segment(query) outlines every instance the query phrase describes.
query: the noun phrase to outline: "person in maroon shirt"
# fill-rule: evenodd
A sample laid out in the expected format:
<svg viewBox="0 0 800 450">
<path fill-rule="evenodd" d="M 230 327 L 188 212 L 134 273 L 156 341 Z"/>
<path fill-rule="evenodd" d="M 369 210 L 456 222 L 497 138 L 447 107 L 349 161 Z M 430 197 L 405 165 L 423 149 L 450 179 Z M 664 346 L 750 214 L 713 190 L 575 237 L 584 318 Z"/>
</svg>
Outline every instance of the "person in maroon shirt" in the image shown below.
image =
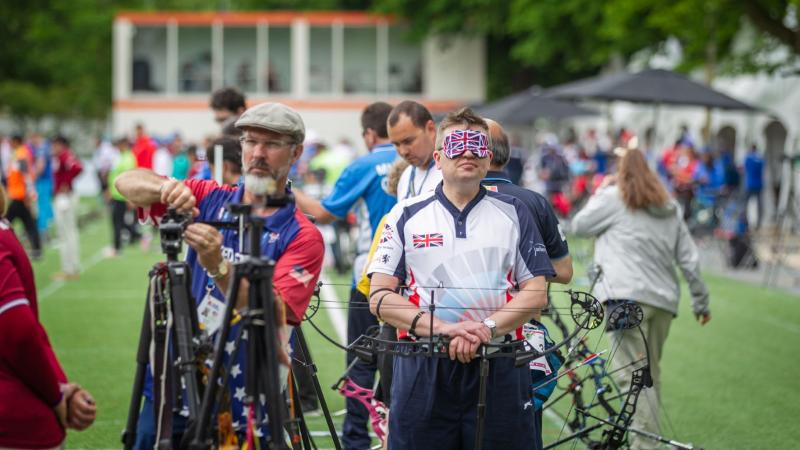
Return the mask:
<svg viewBox="0 0 800 450">
<path fill-rule="evenodd" d="M 52 149 L 53 155 L 54 198 L 53 199 L 58 238 L 61 243 L 60 249 L 61 261 L 61 272 L 54 274 L 55 279 L 73 279 L 78 277 L 80 269 L 79 265 L 80 261 L 79 236 L 77 224 L 77 197 L 73 191 L 73 183 L 83 169 L 80 159 L 70 150 L 68 140 L 61 135 L 53 141 Z"/>
<path fill-rule="evenodd" d="M 84 430 L 92 424 L 96 416 L 96 407 L 90 393 L 74 383 L 69 383 L 54 353 L 44 329 L 38 319 L 38 307 L 32 267 L 22 247 L 9 224 L 4 218 L 6 202 L 5 192 L 0 185 L 0 448 L 11 449 L 49 449 L 61 446 L 65 438 L 65 428 Z"/>
</svg>

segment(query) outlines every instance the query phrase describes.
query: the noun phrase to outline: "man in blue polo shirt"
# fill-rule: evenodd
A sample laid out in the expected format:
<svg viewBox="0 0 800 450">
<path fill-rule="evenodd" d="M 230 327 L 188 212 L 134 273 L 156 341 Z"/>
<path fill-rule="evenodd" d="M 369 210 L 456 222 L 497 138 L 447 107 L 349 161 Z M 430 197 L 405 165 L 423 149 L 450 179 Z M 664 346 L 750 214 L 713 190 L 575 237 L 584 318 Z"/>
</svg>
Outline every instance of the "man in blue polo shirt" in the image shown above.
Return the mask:
<svg viewBox="0 0 800 450">
<path fill-rule="evenodd" d="M 527 207 L 515 198 L 486 190 L 480 185 L 488 170 L 491 157 L 487 123 L 467 108 L 444 118 L 438 129 L 434 158 L 443 175 L 443 181 L 433 193 L 405 200 L 393 208 L 382 231 L 382 238 L 368 271 L 371 276 L 370 309 L 376 316 L 402 330 L 406 338 L 425 337 L 431 333 L 449 336 L 450 360 L 420 356 L 395 358 L 389 430 L 389 449 L 470 449 L 475 447 L 479 377 L 479 364 L 474 359 L 480 344 L 522 338 L 522 326 L 546 305 L 545 278 L 555 276 L 539 232 Z M 536 448 L 536 432 L 530 392 L 531 377 L 528 368 L 516 368 L 511 358 L 491 359 L 488 380 L 483 448 Z M 406 286 L 408 298 L 390 290 L 400 285 Z M 432 316 L 428 308 L 434 296 L 437 307 Z"/>
<path fill-rule="evenodd" d="M 396 204 L 396 198 L 388 193 L 386 176 L 397 156 L 397 151 L 388 139 L 387 120 L 392 108 L 388 103 L 377 102 L 368 106 L 362 113 L 361 120 L 363 139 L 370 153 L 357 159 L 346 168 L 337 180 L 331 193 L 321 202 L 299 192 L 295 192 L 297 204 L 304 212 L 313 216 L 321 223 L 329 223 L 338 218 L 344 218 L 351 209 L 357 208 L 359 235 L 353 269 L 353 277 L 348 314 L 348 342 L 352 342 L 378 322 L 364 306 L 367 300 L 355 287 L 355 281 L 361 276 L 375 231 L 382 218 Z M 347 398 L 347 412 L 343 427 L 343 443 L 346 449 L 364 450 L 370 447 L 371 440 L 367 430 L 369 414 L 362 404 L 353 398 Z M 359 361 L 350 369 L 349 376 L 357 385 L 369 389 L 373 387 L 376 367 Z M 354 356 L 349 351 L 345 357 L 349 366 Z"/>
</svg>

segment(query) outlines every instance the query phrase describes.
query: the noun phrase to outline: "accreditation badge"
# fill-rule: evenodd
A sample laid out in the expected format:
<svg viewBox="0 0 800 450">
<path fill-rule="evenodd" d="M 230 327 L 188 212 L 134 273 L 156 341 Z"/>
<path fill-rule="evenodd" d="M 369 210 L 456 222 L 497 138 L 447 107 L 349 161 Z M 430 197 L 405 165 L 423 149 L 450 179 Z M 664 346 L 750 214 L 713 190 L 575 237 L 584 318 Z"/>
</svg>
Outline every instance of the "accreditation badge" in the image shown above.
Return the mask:
<svg viewBox="0 0 800 450">
<path fill-rule="evenodd" d="M 524 323 L 522 329 L 524 338 L 533 349 L 539 352 L 545 352 L 545 338 L 546 334 L 544 330 L 531 323 Z M 532 370 L 543 372 L 545 376 L 551 375 L 552 370 L 545 355 L 530 362 L 528 367 Z"/>
<path fill-rule="evenodd" d="M 224 319 L 225 307 L 225 303 L 219 300 L 212 295 L 213 289 L 206 288 L 206 293 L 198 308 L 198 319 L 200 329 L 206 331 L 208 335 L 213 335 L 221 326 Z"/>
</svg>

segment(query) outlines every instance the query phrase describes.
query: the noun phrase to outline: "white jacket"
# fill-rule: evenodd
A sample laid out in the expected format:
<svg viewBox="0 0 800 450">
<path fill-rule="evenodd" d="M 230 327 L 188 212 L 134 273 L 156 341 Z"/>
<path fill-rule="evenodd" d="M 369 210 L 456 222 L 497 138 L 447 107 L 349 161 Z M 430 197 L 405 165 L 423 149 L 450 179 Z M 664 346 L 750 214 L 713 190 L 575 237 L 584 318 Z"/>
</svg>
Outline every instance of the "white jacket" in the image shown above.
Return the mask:
<svg viewBox="0 0 800 450">
<path fill-rule="evenodd" d="M 599 189 L 572 221 L 572 229 L 577 235 L 596 238 L 594 258 L 596 263 L 601 266 L 603 274 L 596 287 L 597 298 L 602 301 L 610 299 L 627 299 L 650 305 L 677 314 L 680 289 L 675 266 L 680 268 L 689 285 L 694 314 L 709 313 L 709 293 L 700 276 L 698 251 L 676 203 L 672 202 L 664 207 L 641 210 L 628 210 L 616 185 Z"/>
</svg>

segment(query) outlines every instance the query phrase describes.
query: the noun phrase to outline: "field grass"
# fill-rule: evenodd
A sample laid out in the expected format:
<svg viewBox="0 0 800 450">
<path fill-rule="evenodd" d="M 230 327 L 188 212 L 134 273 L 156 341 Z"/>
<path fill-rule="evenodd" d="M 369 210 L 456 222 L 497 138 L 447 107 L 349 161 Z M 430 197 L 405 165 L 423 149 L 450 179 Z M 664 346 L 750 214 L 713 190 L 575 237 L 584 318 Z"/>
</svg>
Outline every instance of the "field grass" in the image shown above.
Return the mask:
<svg viewBox="0 0 800 450">
<path fill-rule="evenodd" d="M 766 289 L 735 280 L 706 275 L 712 297 L 713 320 L 703 328 L 693 320 L 685 290 L 679 317 L 673 322 L 663 359 L 663 407 L 673 427 L 665 427 L 664 435 L 708 449 L 787 449 L 800 447 L 800 380 L 800 363 L 796 355 L 800 337 L 800 297 L 784 292 Z M 40 296 L 41 318 L 68 376 L 93 392 L 99 407 L 98 420 L 92 428 L 82 433 L 70 432 L 66 448 L 120 448 L 119 435 L 125 423 L 149 266 L 162 258 L 155 245 L 149 253 L 132 246 L 120 257 L 104 260 L 102 250 L 110 242 L 110 224 L 105 219 L 86 224 L 81 233 L 81 258 L 85 269 L 79 280 L 63 283 L 50 281 L 51 274 L 59 268 L 57 250 L 48 249 L 43 260 L 34 264 Z M 328 389 L 344 370 L 344 354 L 319 336 L 312 328 L 303 326 L 332 411 L 343 409 L 342 397 Z M 332 336 L 337 336 L 330 316 L 334 311 L 322 309 L 313 321 Z M 545 418 L 545 444 L 560 433 L 561 425 Z M 600 349 L 607 348 L 597 332 L 589 335 L 590 343 Z M 311 418 L 311 430 L 326 430 L 322 418 Z M 340 299 L 346 300 L 348 288 L 343 285 L 334 287 Z M 573 252 L 577 256 L 585 252 L 586 243 L 575 243 Z M 349 278 L 330 275 L 331 282 L 346 284 Z M 319 438 L 321 447 L 333 448 L 331 443 Z M 341 416 L 334 419 L 341 426 Z"/>
</svg>

